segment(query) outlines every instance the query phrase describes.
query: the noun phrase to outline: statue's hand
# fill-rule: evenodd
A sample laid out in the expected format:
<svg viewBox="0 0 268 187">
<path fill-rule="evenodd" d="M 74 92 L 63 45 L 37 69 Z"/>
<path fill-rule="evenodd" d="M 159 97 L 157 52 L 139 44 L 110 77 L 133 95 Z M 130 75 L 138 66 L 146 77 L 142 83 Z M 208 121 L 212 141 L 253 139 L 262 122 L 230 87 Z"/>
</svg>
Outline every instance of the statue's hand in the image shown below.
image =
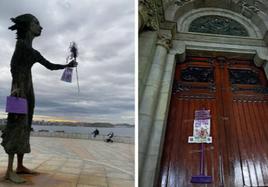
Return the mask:
<svg viewBox="0 0 268 187">
<path fill-rule="evenodd" d="M 78 63 L 74 60 L 72 60 L 72 61 L 68 63 L 67 67 L 77 67 Z"/>
<path fill-rule="evenodd" d="M 22 94 L 20 89 L 18 88 L 14 89 L 13 89 L 11 93 L 12 96 L 19 97 L 24 97 L 24 95 Z"/>
</svg>

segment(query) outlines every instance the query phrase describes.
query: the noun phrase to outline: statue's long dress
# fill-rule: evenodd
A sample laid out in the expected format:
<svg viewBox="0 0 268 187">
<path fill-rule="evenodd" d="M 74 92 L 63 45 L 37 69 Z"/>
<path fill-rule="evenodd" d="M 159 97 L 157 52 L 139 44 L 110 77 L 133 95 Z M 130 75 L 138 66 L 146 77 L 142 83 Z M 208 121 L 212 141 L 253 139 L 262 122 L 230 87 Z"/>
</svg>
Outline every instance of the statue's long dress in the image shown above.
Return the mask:
<svg viewBox="0 0 268 187">
<path fill-rule="evenodd" d="M 29 141 L 32 122 L 34 110 L 35 102 L 34 92 L 33 88 L 32 79 L 31 69 L 34 63 L 38 62 L 43 65 L 47 68 L 51 70 L 63 69 L 65 65 L 53 64 L 51 63 L 44 58 L 42 56 L 38 51 L 34 49 L 30 46 L 26 45 L 23 40 L 17 40 L 16 46 L 11 62 L 12 86 L 11 91 L 11 95 L 15 95 L 12 93 L 15 89 L 19 89 L 19 97 L 26 98 L 28 103 L 28 114 L 17 114 L 9 113 L 8 116 L 6 128 L 4 130 L 2 136 L 2 144 L 7 154 L 20 154 L 29 153 L 31 150 Z"/>
</svg>

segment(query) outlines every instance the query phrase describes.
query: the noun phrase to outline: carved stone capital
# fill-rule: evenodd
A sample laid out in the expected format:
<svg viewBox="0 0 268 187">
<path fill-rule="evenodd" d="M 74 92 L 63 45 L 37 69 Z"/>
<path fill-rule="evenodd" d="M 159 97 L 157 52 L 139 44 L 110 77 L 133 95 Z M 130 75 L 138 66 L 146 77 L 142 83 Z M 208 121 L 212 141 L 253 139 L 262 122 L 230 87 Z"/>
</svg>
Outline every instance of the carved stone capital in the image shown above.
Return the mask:
<svg viewBox="0 0 268 187">
<path fill-rule="evenodd" d="M 164 47 L 168 50 L 172 47 L 171 36 L 169 34 L 163 33 L 159 33 L 158 36 L 158 40 L 156 44 Z"/>
<path fill-rule="evenodd" d="M 259 5 L 260 7 L 260 2 L 256 0 L 240 0 L 235 4 L 238 4 L 240 8 L 241 14 L 248 18 L 250 18 L 255 14 L 257 14 L 260 10 Z"/>
<path fill-rule="evenodd" d="M 256 50 L 256 55 L 254 57 L 254 61 L 255 65 L 259 67 L 263 65 L 264 63 L 268 61 L 268 49 L 266 48 L 260 48 Z"/>
<path fill-rule="evenodd" d="M 267 79 L 268 77 L 268 61 L 265 61 L 263 65 L 264 71 Z"/>
<path fill-rule="evenodd" d="M 185 42 L 176 40 L 173 42 L 173 49 L 176 53 L 177 54 L 182 54 L 186 53 L 186 46 Z"/>
<path fill-rule="evenodd" d="M 140 20 L 139 26 L 139 30 L 141 30 L 146 27 L 147 28 L 151 30 L 159 30 L 159 25 L 158 21 L 157 8 L 156 3 L 153 1 L 155 0 L 140 0 L 139 3 L 139 22 Z"/>
<path fill-rule="evenodd" d="M 148 13 L 148 11 L 146 7 L 143 3 L 140 3 L 139 6 L 139 12 L 138 10 L 139 16 L 138 14 L 139 18 L 139 30 L 142 30 L 147 22 L 149 18 Z"/>
</svg>

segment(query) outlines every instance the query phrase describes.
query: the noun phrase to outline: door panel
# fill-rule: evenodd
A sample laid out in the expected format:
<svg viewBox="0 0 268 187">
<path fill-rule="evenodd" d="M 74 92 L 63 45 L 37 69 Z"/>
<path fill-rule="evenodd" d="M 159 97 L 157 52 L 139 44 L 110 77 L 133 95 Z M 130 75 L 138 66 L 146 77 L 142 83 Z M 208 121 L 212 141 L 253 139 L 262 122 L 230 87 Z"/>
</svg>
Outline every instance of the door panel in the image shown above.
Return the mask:
<svg viewBox="0 0 268 187">
<path fill-rule="evenodd" d="M 213 183 L 204 186 L 263 186 L 268 185 L 268 149 L 264 149 L 268 142 L 268 121 L 266 115 L 268 111 L 267 96 L 267 82 L 264 72 L 260 69 L 255 67 L 251 61 L 217 58 L 187 57 L 187 60 L 181 64 L 177 64 L 168 120 L 158 186 L 165 187 L 197 186 L 190 183 L 191 176 L 199 174 L 200 148 L 200 144 L 188 144 L 188 136 L 193 135 L 193 129 L 194 111 L 199 110 L 203 108 L 211 110 L 211 134 L 214 143 L 205 145 L 205 174 L 213 176 Z"/>
<path fill-rule="evenodd" d="M 237 143 L 239 147 L 240 155 L 240 159 L 241 165 L 237 169 L 238 173 L 241 166 L 242 170 L 243 183 L 247 186 L 265 186 L 267 183 L 268 176 L 267 178 L 267 151 L 263 148 L 268 144 L 265 132 L 268 128 L 264 126 L 265 122 L 263 123 L 262 119 L 265 119 L 265 113 L 263 112 L 263 108 L 267 108 L 266 102 L 256 101 L 233 101 L 233 111 L 235 115 L 234 120 L 232 131 L 233 131 L 236 138 Z"/>
<path fill-rule="evenodd" d="M 196 144 L 192 144 L 189 147 L 188 140 L 188 136 L 193 133 L 192 125 L 194 120 L 194 112 L 196 109 L 207 108 L 211 110 L 212 116 L 215 116 L 214 114 L 216 111 L 216 104 L 215 99 L 195 99 L 175 98 L 174 102 L 178 108 L 183 108 L 183 111 L 178 110 L 174 107 L 170 113 L 169 122 L 173 124 L 173 130 L 169 132 L 169 143 L 166 141 L 165 146 L 169 147 L 165 151 L 162 164 L 166 166 L 161 175 L 165 176 L 161 182 L 161 186 L 190 186 L 190 179 L 192 175 L 197 175 L 199 172 L 200 145 Z M 217 155 L 219 151 L 212 145 L 205 145 L 205 160 L 206 164 L 205 168 L 205 172 L 213 176 L 218 175 L 217 171 L 218 163 Z M 211 132 L 213 134 L 217 133 L 215 127 L 212 127 Z M 216 119 L 213 117 L 212 119 L 212 123 L 215 123 Z M 217 141 L 215 139 L 215 144 Z"/>
</svg>

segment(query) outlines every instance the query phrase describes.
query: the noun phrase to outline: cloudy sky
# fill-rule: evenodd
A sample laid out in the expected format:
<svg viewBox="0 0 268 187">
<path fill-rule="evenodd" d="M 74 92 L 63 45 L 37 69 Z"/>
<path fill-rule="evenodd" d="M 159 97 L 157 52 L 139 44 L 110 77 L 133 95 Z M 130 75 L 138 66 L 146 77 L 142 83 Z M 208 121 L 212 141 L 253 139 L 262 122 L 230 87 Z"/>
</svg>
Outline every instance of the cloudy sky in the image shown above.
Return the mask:
<svg viewBox="0 0 268 187">
<path fill-rule="evenodd" d="M 51 71 L 37 63 L 33 66 L 32 71 L 36 102 L 35 113 L 36 117 L 47 119 L 61 119 L 91 122 L 102 121 L 116 123 L 127 123 L 134 124 L 134 0 L 66 0 L 0 0 L 0 42 L 1 46 L 0 51 L 0 118 L 5 116 L 5 101 L 6 97 L 10 92 L 11 80 L 10 67 L 10 60 L 14 50 L 16 39 L 15 32 L 6 29 L 13 24 L 9 18 L 26 13 L 30 13 L 34 15 L 38 18 L 43 29 L 41 36 L 35 39 L 32 46 L 41 53 L 45 58 L 54 63 L 60 63 L 64 64 L 68 53 L 68 49 L 70 41 L 74 41 L 78 44 L 79 55 L 77 60 L 79 64 L 78 68 L 81 94 L 77 95 L 77 88 L 75 76 L 73 78 L 73 83 L 67 83 L 60 81 L 63 70 L 55 71 Z"/>
</svg>

